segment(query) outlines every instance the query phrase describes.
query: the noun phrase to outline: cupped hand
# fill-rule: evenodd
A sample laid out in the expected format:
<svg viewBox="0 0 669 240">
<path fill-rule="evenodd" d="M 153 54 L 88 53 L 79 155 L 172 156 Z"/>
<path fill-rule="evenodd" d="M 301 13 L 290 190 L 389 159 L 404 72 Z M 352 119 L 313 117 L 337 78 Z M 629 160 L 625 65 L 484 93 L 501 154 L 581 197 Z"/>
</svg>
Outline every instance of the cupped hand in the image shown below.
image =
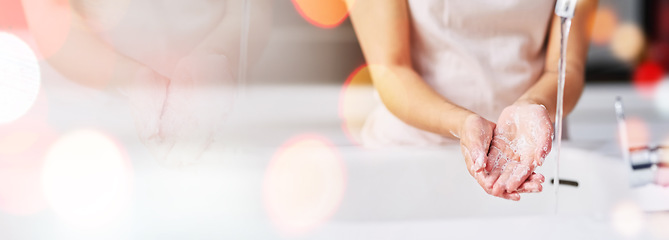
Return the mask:
<svg viewBox="0 0 669 240">
<path fill-rule="evenodd" d="M 460 143 L 462 153 L 465 158 L 468 170 L 472 174 L 480 172 L 484 170 L 486 166 L 486 158 L 493 135 L 495 124 L 477 115 L 473 114 L 467 117 L 461 130 Z"/>
<path fill-rule="evenodd" d="M 536 192 L 541 191 L 541 184 L 544 180 L 543 176 L 539 174 L 533 174 L 527 178 L 525 182 L 512 191 L 497 192 L 493 193 L 492 185 L 485 185 L 490 175 L 486 168 L 494 164 L 488 156 L 495 128 L 495 124 L 477 115 L 473 114 L 466 118 L 460 133 L 460 144 L 462 153 L 464 157 L 467 168 L 469 172 L 477 181 L 485 191 L 489 194 L 499 197 L 512 200 L 520 200 L 519 193 L 532 192 Z"/>
<path fill-rule="evenodd" d="M 161 158 L 167 166 L 179 166 L 192 164 L 198 160 L 203 152 L 213 143 L 216 137 L 220 137 L 223 124 L 232 109 L 236 87 L 236 81 L 231 72 L 232 65 L 224 55 L 208 53 L 190 55 L 180 61 L 171 77 L 171 81 L 167 91 L 167 96 L 162 116 L 162 135 L 171 137 L 165 143 L 165 149 Z"/>
<path fill-rule="evenodd" d="M 492 194 L 496 195 L 518 191 L 527 185 L 527 180 L 533 178 L 535 168 L 542 165 L 546 155 L 550 152 L 552 143 L 553 126 L 546 108 L 542 105 L 527 103 L 518 103 L 505 108 L 500 116 L 496 126 L 488 155 L 490 164 L 486 166 L 486 171 L 489 172 L 484 184 L 486 188 L 492 188 Z"/>
<path fill-rule="evenodd" d="M 230 64 L 225 56 L 212 54 L 190 56 L 181 60 L 170 78 L 161 75 L 150 69 L 145 67 L 139 70 L 126 92 L 135 120 L 140 139 L 160 162 L 166 166 L 175 167 L 189 165 L 199 160 L 200 156 L 213 142 L 216 136 L 220 135 L 221 125 L 231 110 L 234 98 L 235 80 L 229 70 Z"/>
</svg>

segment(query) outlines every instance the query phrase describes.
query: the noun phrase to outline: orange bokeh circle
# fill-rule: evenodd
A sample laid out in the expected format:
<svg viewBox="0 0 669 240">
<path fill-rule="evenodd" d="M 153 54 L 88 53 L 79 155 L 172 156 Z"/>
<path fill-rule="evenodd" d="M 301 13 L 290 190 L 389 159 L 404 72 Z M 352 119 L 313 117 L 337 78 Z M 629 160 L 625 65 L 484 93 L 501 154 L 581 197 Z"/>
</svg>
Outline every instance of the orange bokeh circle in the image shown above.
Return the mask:
<svg viewBox="0 0 669 240">
<path fill-rule="evenodd" d="M 333 28 L 339 25 L 348 17 L 350 6 L 352 5 L 351 1 L 339 0 L 292 0 L 295 7 L 304 19 L 316 26 L 324 28 Z"/>
<path fill-rule="evenodd" d="M 354 70 L 349 76 L 343 85 L 339 97 L 339 107 L 338 111 L 340 119 L 342 122 L 342 129 L 349 139 L 349 140 L 358 145 L 363 145 L 360 134 L 365 121 L 369 114 L 373 110 L 377 103 L 374 99 L 374 92 L 369 65 L 362 65 Z"/>
<path fill-rule="evenodd" d="M 613 8 L 607 7 L 602 7 L 597 10 L 596 14 L 591 17 L 590 21 L 593 22 L 589 25 L 592 26 L 591 33 L 591 40 L 594 44 L 603 45 L 608 44 L 611 40 L 617 28 L 618 22 L 618 18 L 617 14 Z"/>
</svg>

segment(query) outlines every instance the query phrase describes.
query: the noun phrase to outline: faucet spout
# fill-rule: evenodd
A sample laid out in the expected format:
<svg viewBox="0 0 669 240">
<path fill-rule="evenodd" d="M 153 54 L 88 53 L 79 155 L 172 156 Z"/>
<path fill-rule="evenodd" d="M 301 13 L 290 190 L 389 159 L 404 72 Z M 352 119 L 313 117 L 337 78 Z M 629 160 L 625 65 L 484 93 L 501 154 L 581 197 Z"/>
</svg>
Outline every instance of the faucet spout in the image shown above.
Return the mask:
<svg viewBox="0 0 669 240">
<path fill-rule="evenodd" d="M 649 184 L 656 183 L 656 180 L 659 173 L 658 170 L 659 167 L 665 167 L 669 166 L 669 159 L 667 159 L 669 148 L 668 146 L 652 146 L 648 145 L 640 146 L 631 146 L 628 137 L 628 130 L 621 97 L 617 97 L 615 103 L 616 119 L 618 124 L 618 128 L 620 144 L 624 161 L 629 167 L 629 178 L 631 187 L 640 187 Z"/>
<path fill-rule="evenodd" d="M 555 14 L 563 18 L 566 18 L 571 19 L 574 17 L 576 5 L 578 1 L 576 0 L 557 0 L 555 10 Z"/>
</svg>

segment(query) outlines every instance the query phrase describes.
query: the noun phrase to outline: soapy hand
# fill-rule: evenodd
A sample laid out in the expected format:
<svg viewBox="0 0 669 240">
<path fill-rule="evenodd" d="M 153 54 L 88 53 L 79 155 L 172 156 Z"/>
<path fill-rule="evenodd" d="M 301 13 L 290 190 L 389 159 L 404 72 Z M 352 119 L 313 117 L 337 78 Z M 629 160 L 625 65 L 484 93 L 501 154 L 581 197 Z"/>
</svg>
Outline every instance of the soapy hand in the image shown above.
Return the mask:
<svg viewBox="0 0 669 240">
<path fill-rule="evenodd" d="M 551 150 L 553 126 L 546 108 L 542 105 L 527 103 L 518 103 L 505 108 L 500 116 L 495 129 L 488 154 L 489 163 L 486 167 L 487 176 L 484 184 L 486 188 L 492 188 L 492 194 L 497 196 L 506 193 L 512 193 L 521 189 L 530 187 L 536 190 L 534 183 L 529 187 L 527 181 L 537 175 L 533 172 L 535 168 L 542 165 L 546 156 Z"/>
<path fill-rule="evenodd" d="M 545 180 L 542 175 L 533 173 L 526 178 L 524 182 L 511 191 L 493 192 L 492 185 L 486 184 L 490 178 L 489 169 L 495 162 L 488 156 L 495 129 L 495 124 L 477 115 L 470 115 L 465 121 L 461 134 L 460 142 L 462 154 L 465 158 L 466 165 L 469 172 L 477 181 L 486 192 L 492 195 L 512 200 L 520 200 L 519 193 L 532 192 L 537 192 L 541 191 L 541 183 Z"/>
<path fill-rule="evenodd" d="M 186 57 L 179 62 L 173 74 L 169 78 L 161 75 L 148 68 L 144 68 L 138 71 L 132 85 L 125 90 L 135 119 L 137 129 L 141 140 L 161 163 L 167 166 L 174 167 L 192 164 L 198 160 L 203 152 L 212 144 L 216 135 L 220 133 L 221 125 L 232 108 L 234 94 L 235 82 L 229 70 L 229 64 L 225 56 L 214 54 L 205 54 Z"/>
<path fill-rule="evenodd" d="M 469 115 L 465 121 L 463 129 L 461 133 L 460 144 L 462 153 L 466 160 L 467 168 L 472 175 L 475 173 L 481 172 L 486 166 L 487 155 L 495 126 L 495 124 L 477 115 Z"/>
</svg>

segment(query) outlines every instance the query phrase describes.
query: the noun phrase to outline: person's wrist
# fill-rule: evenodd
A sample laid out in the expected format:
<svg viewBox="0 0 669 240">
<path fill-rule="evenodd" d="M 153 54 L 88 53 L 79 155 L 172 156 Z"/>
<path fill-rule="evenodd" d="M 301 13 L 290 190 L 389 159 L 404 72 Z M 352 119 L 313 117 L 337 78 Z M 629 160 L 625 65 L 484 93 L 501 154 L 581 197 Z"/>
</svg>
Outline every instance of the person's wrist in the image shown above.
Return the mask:
<svg viewBox="0 0 669 240">
<path fill-rule="evenodd" d="M 513 105 L 529 105 L 527 104 L 534 105 L 541 105 L 545 106 L 544 101 L 542 101 L 542 99 L 533 98 L 529 97 L 524 97 L 526 98 L 521 98 L 516 101 L 515 101 Z"/>
<path fill-rule="evenodd" d="M 519 106 L 526 105 L 537 105 L 542 107 L 547 110 L 546 111 L 550 112 L 550 109 L 553 109 L 548 107 L 552 105 L 549 104 L 551 103 L 544 100 L 545 99 L 535 98 L 520 98 L 522 99 L 518 99 L 513 105 Z"/>
<path fill-rule="evenodd" d="M 457 129 L 455 129 L 455 133 L 459 136 L 463 136 L 468 127 L 468 125 L 475 121 L 476 121 L 480 118 L 483 118 L 478 115 L 478 114 L 468 111 L 464 111 L 460 113 L 460 114 L 458 122 Z"/>
<path fill-rule="evenodd" d="M 539 98 L 535 98 L 525 97 L 520 99 L 519 99 L 513 104 L 519 106 L 524 104 L 525 105 L 538 105 L 544 108 L 551 119 L 551 122 L 555 120 L 554 112 L 555 114 L 555 103 L 546 99 Z"/>
</svg>

